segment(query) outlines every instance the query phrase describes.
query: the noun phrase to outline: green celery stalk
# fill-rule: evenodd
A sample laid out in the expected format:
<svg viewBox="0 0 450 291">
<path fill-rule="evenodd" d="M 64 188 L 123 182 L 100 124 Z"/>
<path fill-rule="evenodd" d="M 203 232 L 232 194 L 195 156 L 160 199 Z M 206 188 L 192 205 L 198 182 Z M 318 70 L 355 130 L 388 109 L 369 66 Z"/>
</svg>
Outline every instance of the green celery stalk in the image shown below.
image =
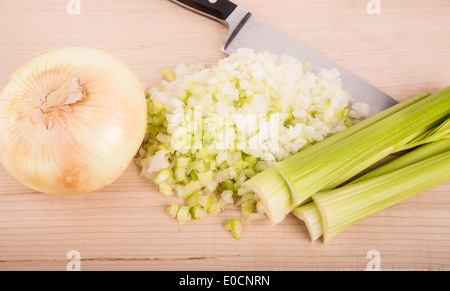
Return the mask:
<svg viewBox="0 0 450 291">
<path fill-rule="evenodd" d="M 313 242 L 320 238 L 323 234 L 322 219 L 320 212 L 314 202 L 310 202 L 295 209 L 292 212 L 293 215 L 304 222 L 307 227 L 312 242 Z"/>
<path fill-rule="evenodd" d="M 450 150 L 443 153 L 394 171 L 390 173 L 332 190 L 320 192 L 312 196 L 313 200 L 319 209 L 322 217 L 324 242 L 328 241 L 336 235 L 352 225 L 370 216 L 413 196 L 440 184 L 450 180 Z"/>
<path fill-rule="evenodd" d="M 243 184 L 243 187 L 250 189 L 260 198 L 264 206 L 265 211 L 272 224 L 279 224 L 293 209 L 291 205 L 291 194 L 288 186 L 283 178 L 278 173 L 275 167 L 270 167 L 252 178 Z"/>
<path fill-rule="evenodd" d="M 262 200 L 267 214 L 272 224 L 276 224 L 280 222 L 295 208 L 291 202 L 292 195 L 290 190 L 283 177 L 279 174 L 277 169 L 273 166 L 249 179 L 242 186 L 253 190 L 258 197 Z M 350 136 L 372 125 L 378 121 L 388 117 L 411 105 L 416 103 L 430 96 L 430 93 L 425 92 L 417 95 L 393 106 L 374 116 L 374 118 L 369 118 L 360 122 L 313 145 L 300 151 L 296 157 L 296 161 L 301 157 L 307 157 L 323 150 L 345 138 Z"/>
<path fill-rule="evenodd" d="M 387 117 L 378 114 L 365 120 L 372 124 L 354 133 L 345 137 L 325 149 L 306 156 L 302 153 L 296 154 L 285 160 L 275 165 L 280 173 L 287 182 L 291 191 L 293 207 L 296 207 L 316 193 L 326 188 L 334 188 L 352 177 L 376 162 L 393 153 L 419 136 L 434 128 L 446 120 L 450 113 L 450 86 L 441 91 L 416 102 Z"/>
<path fill-rule="evenodd" d="M 225 225 L 225 229 L 231 231 L 233 236 L 236 240 L 239 240 L 242 232 L 243 223 L 241 218 L 237 218 L 228 220 Z"/>
</svg>

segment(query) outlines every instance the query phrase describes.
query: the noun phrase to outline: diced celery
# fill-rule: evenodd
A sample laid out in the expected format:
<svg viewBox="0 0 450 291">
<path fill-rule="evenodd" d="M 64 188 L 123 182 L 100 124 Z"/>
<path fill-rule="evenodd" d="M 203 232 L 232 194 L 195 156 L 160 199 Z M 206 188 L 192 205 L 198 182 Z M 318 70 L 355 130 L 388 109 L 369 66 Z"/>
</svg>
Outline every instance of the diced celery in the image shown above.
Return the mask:
<svg viewBox="0 0 450 291">
<path fill-rule="evenodd" d="M 279 173 L 275 166 L 273 166 L 255 176 L 243 184 L 244 186 L 252 189 L 262 201 L 265 207 L 268 216 L 272 224 L 280 223 L 290 212 L 298 206 L 294 206 L 297 202 L 291 203 L 292 196 L 290 188 L 283 177 Z M 430 93 L 423 93 L 416 96 L 387 109 L 371 118 L 366 119 L 342 131 L 331 136 L 320 142 L 316 143 L 312 146 L 306 147 L 297 154 L 285 160 L 288 162 L 295 158 L 295 162 L 301 164 L 301 158 L 307 158 L 327 149 L 334 144 L 376 123 L 376 122 L 392 115 L 411 105 L 423 100 L 431 95 Z M 315 165 L 314 161 L 311 165 Z"/>
<path fill-rule="evenodd" d="M 233 191 L 227 190 L 226 190 L 221 193 L 221 197 L 224 202 L 228 204 L 234 204 L 233 198 L 234 194 Z"/>
<path fill-rule="evenodd" d="M 174 81 L 176 78 L 176 74 L 170 70 L 168 69 L 164 69 L 163 68 L 162 73 L 169 81 Z"/>
<path fill-rule="evenodd" d="M 204 161 L 202 160 L 196 160 L 198 161 L 194 161 L 191 165 L 188 166 L 188 170 L 196 170 L 198 172 L 203 172 L 205 170 Z"/>
<path fill-rule="evenodd" d="M 168 183 L 167 182 L 163 182 L 159 184 L 159 190 L 164 196 L 169 197 L 173 195 L 173 190 L 172 186 Z"/>
<path fill-rule="evenodd" d="M 447 138 L 421 146 L 414 150 L 402 155 L 356 179 L 346 185 L 354 184 L 381 176 L 414 164 L 443 153 L 450 151 L 450 139 Z M 313 242 L 323 235 L 321 214 L 314 201 L 311 202 L 292 211 L 292 212 L 296 217 L 305 222 Z M 386 187 L 390 187 L 387 184 Z"/>
<path fill-rule="evenodd" d="M 230 180 L 227 180 L 221 183 L 222 188 L 226 190 L 230 190 L 234 192 L 237 191 L 237 187 L 235 186 L 234 182 Z"/>
<path fill-rule="evenodd" d="M 241 204 L 241 210 L 242 214 L 245 219 L 250 220 L 249 218 L 251 213 L 252 214 L 255 211 L 256 205 L 257 202 L 253 200 L 248 200 Z"/>
<path fill-rule="evenodd" d="M 232 167 L 228 168 L 229 170 L 230 178 L 233 179 L 237 178 L 238 176 L 238 174 L 236 170 Z"/>
<path fill-rule="evenodd" d="M 150 105 L 155 111 L 156 112 L 161 112 L 165 110 L 165 108 L 163 104 L 158 101 L 152 101 Z"/>
<path fill-rule="evenodd" d="M 236 194 L 235 192 L 235 196 L 239 197 L 243 197 L 246 193 L 252 192 L 252 189 L 244 187 L 245 186 L 240 186 L 238 190 Z"/>
<path fill-rule="evenodd" d="M 328 241 L 336 235 L 352 225 L 378 212 L 396 204 L 410 197 L 450 180 L 450 150 L 443 153 L 377 177 L 352 184 L 339 188 L 327 191 L 319 192 L 312 196 L 315 203 L 319 209 L 322 217 L 324 242 Z"/>
<path fill-rule="evenodd" d="M 188 197 L 192 194 L 196 193 L 201 189 L 201 185 L 199 181 L 190 181 L 190 182 L 186 184 L 184 191 L 184 197 Z"/>
<path fill-rule="evenodd" d="M 403 147 L 399 150 L 404 150 L 413 148 L 425 144 L 434 142 L 443 139 L 450 138 L 450 119 L 447 119 L 446 121 L 432 129 L 419 136 Z"/>
<path fill-rule="evenodd" d="M 217 181 L 213 179 L 210 183 L 207 184 L 205 188 L 208 192 L 215 193 L 218 191 L 219 191 L 218 186 L 219 185 L 218 181 Z"/>
<path fill-rule="evenodd" d="M 258 158 L 257 158 L 253 156 L 246 156 L 245 158 L 244 156 L 244 161 L 248 162 L 249 164 L 248 168 L 253 168 L 256 164 L 258 162 Z"/>
<path fill-rule="evenodd" d="M 308 202 L 317 192 L 337 187 L 382 158 L 396 151 L 408 149 L 443 138 L 450 135 L 450 122 L 440 123 L 448 113 L 448 88 L 431 96 L 427 93 L 404 102 L 353 126 L 351 122 L 367 116 L 368 108 L 363 104 L 354 104 L 350 110 L 347 105 L 351 97 L 342 85 L 337 70 L 322 70 L 317 76 L 314 71 L 307 73 L 321 81 L 314 86 L 304 73 L 308 71 L 308 67 L 300 63 L 295 66 L 302 77 L 285 87 L 279 88 L 278 79 L 290 84 L 297 74 L 287 75 L 285 70 L 279 70 L 285 77 L 276 79 L 266 71 L 276 72 L 277 62 L 295 65 L 297 61 L 284 58 L 279 59 L 267 53 L 256 53 L 249 51 L 240 53 L 212 69 L 207 69 L 201 64 L 177 67 L 174 72 L 166 69 L 161 72 L 165 77 L 160 86 L 146 91 L 147 113 L 147 132 L 140 152 L 141 160 L 137 163 L 144 168 L 141 175 L 155 180 L 164 195 L 171 196 L 175 190 L 180 198 L 184 198 L 189 211 L 177 209 L 177 214 L 182 221 L 203 216 L 205 212 L 218 213 L 226 203 L 234 203 L 233 196 L 241 197 L 236 204 L 242 207 L 242 215 L 249 220 L 258 219 L 264 211 L 274 224 L 280 222 L 291 210 Z M 215 118 L 237 114 L 246 118 L 249 114 L 259 115 L 252 124 L 267 124 L 274 113 L 280 116 L 280 153 L 264 148 L 272 142 L 265 139 L 263 130 L 245 122 L 233 124 Z M 183 149 L 173 145 L 185 136 L 187 140 Z M 226 139 L 228 149 L 215 147 Z M 262 144 L 252 149 L 255 140 L 263 138 Z M 250 63 L 245 58 L 246 53 L 253 55 Z M 160 150 L 166 153 L 163 159 L 158 158 Z M 279 162 L 299 150 L 298 154 Z M 176 120 L 175 116 L 183 116 L 182 121 Z M 349 126 L 348 130 L 334 134 Z M 180 135 L 179 127 L 186 131 Z M 312 145 L 315 140 L 325 140 Z M 226 72 L 232 66 L 233 72 Z"/>
<path fill-rule="evenodd" d="M 186 200 L 185 205 L 191 208 L 198 204 L 199 199 L 200 195 L 198 193 L 194 193 L 187 197 Z"/>
<path fill-rule="evenodd" d="M 286 182 L 278 172 L 275 167 L 272 167 L 255 176 L 243 184 L 247 188 L 253 190 L 261 200 L 265 208 L 267 214 L 272 224 L 278 224 L 294 209 L 291 205 L 291 195 L 290 190 Z"/>
<path fill-rule="evenodd" d="M 162 170 L 158 172 L 155 178 L 155 182 L 158 186 L 159 185 L 163 182 L 165 182 L 169 180 L 172 176 L 172 171 L 168 169 L 162 169 Z"/>
<path fill-rule="evenodd" d="M 244 174 L 247 178 L 251 178 L 255 176 L 256 174 L 255 170 L 251 169 L 245 169 L 241 171 L 243 172 L 241 173 L 245 173 Z"/>
<path fill-rule="evenodd" d="M 179 157 L 177 160 L 176 167 L 179 168 L 184 168 L 186 169 L 191 161 L 191 159 L 187 157 Z"/>
<path fill-rule="evenodd" d="M 246 192 L 241 195 L 239 200 L 236 202 L 236 206 L 240 206 L 244 203 L 250 200 L 254 200 L 255 195 L 251 190 L 250 192 Z"/>
<path fill-rule="evenodd" d="M 186 168 L 178 167 L 179 168 L 175 168 L 174 173 L 174 177 L 175 181 L 180 182 L 185 182 L 187 181 Z"/>
<path fill-rule="evenodd" d="M 213 201 L 212 200 L 212 196 L 210 195 L 201 195 L 198 199 L 198 204 L 204 208 L 207 209 L 210 207 Z"/>
<path fill-rule="evenodd" d="M 430 143 L 426 144 L 415 149 L 383 165 L 352 181 L 350 184 L 352 184 L 363 181 L 389 173 L 402 168 L 424 160 L 440 154 L 450 150 L 450 138 L 446 138 Z"/>
<path fill-rule="evenodd" d="M 179 198 L 181 199 L 185 197 L 184 194 L 185 190 L 185 186 L 179 185 L 177 185 L 175 189 L 177 193 L 178 197 Z"/>
</svg>

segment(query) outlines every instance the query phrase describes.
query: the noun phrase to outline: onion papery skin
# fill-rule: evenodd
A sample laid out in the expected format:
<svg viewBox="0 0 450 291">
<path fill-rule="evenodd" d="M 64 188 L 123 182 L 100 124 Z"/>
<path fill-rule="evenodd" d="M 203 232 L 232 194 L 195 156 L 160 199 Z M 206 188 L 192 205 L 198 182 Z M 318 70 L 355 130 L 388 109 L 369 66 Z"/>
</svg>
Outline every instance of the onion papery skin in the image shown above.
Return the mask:
<svg viewBox="0 0 450 291">
<path fill-rule="evenodd" d="M 63 47 L 53 49 L 42 53 L 12 74 L 10 81 L 0 94 L 0 161 L 8 172 L 21 184 L 36 191 L 51 194 L 68 195 L 81 194 L 96 191 L 115 181 L 128 167 L 139 149 L 145 134 L 147 114 L 146 109 L 145 93 L 138 79 L 128 66 L 116 57 L 102 50 L 82 47 Z M 51 113 L 43 109 L 43 105 L 52 93 L 68 84 L 75 79 L 80 86 L 83 97 L 75 102 L 51 108 Z"/>
</svg>

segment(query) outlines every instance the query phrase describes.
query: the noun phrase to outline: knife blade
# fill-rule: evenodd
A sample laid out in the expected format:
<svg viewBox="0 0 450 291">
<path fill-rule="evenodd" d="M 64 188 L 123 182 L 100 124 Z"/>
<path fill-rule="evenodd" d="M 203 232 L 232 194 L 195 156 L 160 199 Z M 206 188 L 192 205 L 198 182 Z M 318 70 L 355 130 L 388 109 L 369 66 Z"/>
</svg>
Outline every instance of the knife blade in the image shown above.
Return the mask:
<svg viewBox="0 0 450 291">
<path fill-rule="evenodd" d="M 220 22 L 228 27 L 228 33 L 222 46 L 222 50 L 227 54 L 231 54 L 242 48 L 248 48 L 258 51 L 267 51 L 273 54 L 280 55 L 287 54 L 295 58 L 304 63 L 311 63 L 311 69 L 315 69 L 326 68 L 330 69 L 335 68 L 340 72 L 340 76 L 346 89 L 351 93 L 354 102 L 363 102 L 369 105 L 371 114 L 376 114 L 398 103 L 398 102 L 377 88 L 348 70 L 316 51 L 284 33 L 251 14 L 250 12 L 228 0 L 171 0 L 187 8 Z"/>
</svg>

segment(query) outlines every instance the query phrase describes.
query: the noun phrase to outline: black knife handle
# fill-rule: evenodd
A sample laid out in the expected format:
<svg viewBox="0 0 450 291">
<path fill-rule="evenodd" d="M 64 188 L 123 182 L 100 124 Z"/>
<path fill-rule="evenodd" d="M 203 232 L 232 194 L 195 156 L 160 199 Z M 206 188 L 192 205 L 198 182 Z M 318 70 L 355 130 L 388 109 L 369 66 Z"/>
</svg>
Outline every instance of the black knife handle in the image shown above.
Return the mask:
<svg viewBox="0 0 450 291">
<path fill-rule="evenodd" d="M 192 9 L 222 21 L 225 21 L 228 17 L 237 7 L 237 5 L 227 0 L 171 0 L 177 2 Z"/>
</svg>

